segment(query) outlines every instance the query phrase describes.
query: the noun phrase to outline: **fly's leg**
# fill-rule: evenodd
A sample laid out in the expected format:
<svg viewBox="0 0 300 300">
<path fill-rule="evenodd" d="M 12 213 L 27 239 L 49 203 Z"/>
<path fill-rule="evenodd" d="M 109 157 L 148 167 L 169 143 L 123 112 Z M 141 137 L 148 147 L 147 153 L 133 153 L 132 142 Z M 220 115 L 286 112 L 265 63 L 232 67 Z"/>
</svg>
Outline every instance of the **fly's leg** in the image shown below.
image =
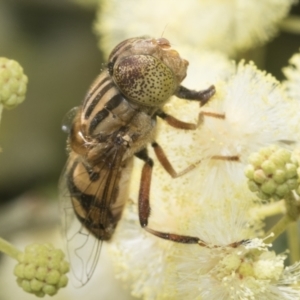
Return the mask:
<svg viewBox="0 0 300 300">
<path fill-rule="evenodd" d="M 196 130 L 203 121 L 204 116 L 214 117 L 220 119 L 225 119 L 225 114 L 216 113 L 212 112 L 205 112 L 203 111 L 199 113 L 198 120 L 197 124 L 192 123 L 184 122 L 164 112 L 163 110 L 156 111 L 156 115 L 164 120 L 171 126 L 175 128 L 189 130 Z M 180 98 L 195 101 L 199 101 L 201 106 L 205 105 L 215 93 L 215 86 L 210 86 L 207 90 L 197 91 L 188 89 L 182 86 L 180 86 L 175 95 Z"/>
<path fill-rule="evenodd" d="M 185 169 L 179 172 L 178 172 L 174 169 L 162 148 L 157 142 L 153 142 L 151 145 L 153 148 L 155 152 L 156 156 L 160 163 L 163 167 L 168 173 L 172 178 L 176 178 L 181 176 L 187 173 L 195 168 L 200 162 L 200 161 L 194 163 L 189 166 Z"/>
<path fill-rule="evenodd" d="M 182 86 L 179 86 L 179 87 L 175 94 L 178 98 L 196 101 L 199 101 L 201 106 L 205 105 L 208 101 L 215 93 L 215 88 L 213 85 L 208 88 L 204 90 L 200 91 L 191 90 Z"/>
<path fill-rule="evenodd" d="M 149 157 L 146 149 L 143 150 L 135 154 L 136 156 L 144 161 L 144 165 L 142 171 L 140 185 L 138 202 L 139 218 L 141 227 L 145 229 L 148 232 L 158 237 L 175 242 L 189 244 L 198 244 L 201 246 L 206 246 L 206 243 L 197 237 L 181 235 L 159 231 L 152 229 L 147 227 L 149 217 L 151 212 L 150 201 L 150 191 L 152 174 L 153 164 L 153 160 Z"/>
<path fill-rule="evenodd" d="M 195 123 L 190 123 L 182 121 L 168 114 L 161 110 L 156 113 L 156 115 L 165 121 L 171 126 L 175 128 L 189 130 L 196 130 L 203 121 L 204 117 L 204 116 L 213 117 L 219 119 L 225 119 L 225 114 L 221 114 L 212 112 L 200 112 L 198 117 L 198 121 L 195 125 Z"/>
</svg>

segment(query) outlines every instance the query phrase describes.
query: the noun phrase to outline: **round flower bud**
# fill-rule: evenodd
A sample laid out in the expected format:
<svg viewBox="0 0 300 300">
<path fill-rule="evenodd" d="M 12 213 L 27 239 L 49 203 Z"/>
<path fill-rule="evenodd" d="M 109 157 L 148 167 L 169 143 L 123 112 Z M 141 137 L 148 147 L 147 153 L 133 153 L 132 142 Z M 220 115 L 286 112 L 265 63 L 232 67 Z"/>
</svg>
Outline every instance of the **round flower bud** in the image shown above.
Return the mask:
<svg viewBox="0 0 300 300">
<path fill-rule="evenodd" d="M 258 197 L 264 200 L 272 198 L 277 199 L 283 198 L 293 190 L 298 191 L 299 181 L 298 177 L 299 169 L 299 161 L 295 155 L 292 156 L 290 151 L 274 146 L 270 146 L 260 150 L 259 152 L 251 154 L 249 158 L 249 164 L 246 168 L 245 173 L 246 177 L 249 179 L 248 184 L 250 190 L 256 193 Z"/>
<path fill-rule="evenodd" d="M 257 183 L 261 184 L 265 182 L 268 179 L 266 175 L 262 169 L 259 169 L 255 171 L 253 176 L 253 180 Z"/>
<path fill-rule="evenodd" d="M 270 195 L 273 194 L 276 189 L 276 185 L 277 186 L 275 182 L 273 182 L 275 181 L 271 179 L 265 182 L 261 185 L 261 190 L 265 193 Z"/>
<path fill-rule="evenodd" d="M 279 184 L 283 183 L 284 181 L 285 183 L 286 177 L 284 170 L 279 169 L 275 171 L 273 177 L 274 181 Z"/>
<path fill-rule="evenodd" d="M 249 159 L 249 163 L 255 167 L 256 169 L 256 167 L 260 167 L 260 166 L 264 160 L 264 156 L 259 154 L 260 153 L 254 153 L 250 155 L 248 161 Z"/>
<path fill-rule="evenodd" d="M 265 174 L 268 175 L 274 174 L 274 173 L 276 170 L 276 166 L 273 162 L 269 160 L 265 160 L 261 165 L 261 167 Z"/>
<path fill-rule="evenodd" d="M 27 84 L 28 80 L 26 75 L 23 73 L 23 69 L 18 62 L 0 56 L 0 103 L 6 108 L 12 108 L 24 101 L 27 88 Z"/>
<path fill-rule="evenodd" d="M 69 270 L 69 264 L 64 259 L 64 253 L 60 250 L 55 248 L 49 244 L 40 245 L 34 244 L 25 248 L 25 252 L 19 254 L 18 259 L 19 262 L 14 269 L 14 273 L 17 278 L 18 285 L 23 288 L 24 291 L 34 294 L 39 297 L 42 297 L 46 295 L 55 295 L 59 289 L 66 286 L 68 281 L 66 274 Z"/>
</svg>

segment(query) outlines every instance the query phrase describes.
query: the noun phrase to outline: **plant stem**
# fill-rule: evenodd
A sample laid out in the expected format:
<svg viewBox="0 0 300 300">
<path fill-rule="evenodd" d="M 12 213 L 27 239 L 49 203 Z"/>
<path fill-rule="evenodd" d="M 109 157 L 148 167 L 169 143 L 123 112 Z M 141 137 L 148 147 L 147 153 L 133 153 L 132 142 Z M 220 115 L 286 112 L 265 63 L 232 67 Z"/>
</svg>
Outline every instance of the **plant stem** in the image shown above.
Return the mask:
<svg viewBox="0 0 300 300">
<path fill-rule="evenodd" d="M 299 241 L 296 237 L 298 236 L 298 227 L 296 222 L 295 222 L 291 224 L 290 225 L 287 230 L 288 244 L 290 259 L 290 263 L 292 264 L 300 260 L 300 246 Z"/>
<path fill-rule="evenodd" d="M 288 214 L 286 214 L 265 234 L 269 237 L 264 240 L 264 243 L 268 244 L 273 242 L 280 234 L 284 232 L 290 223 L 294 221 Z"/>
<path fill-rule="evenodd" d="M 299 208 L 297 202 L 294 197 L 291 191 L 286 197 L 284 200 L 285 200 L 286 210 L 286 214 L 279 220 L 277 224 L 276 224 L 267 232 L 266 236 L 268 236 L 268 238 L 266 238 L 264 242 L 268 244 L 268 243 L 272 243 L 280 234 L 284 232 L 291 223 L 296 222 L 299 216 Z"/>
<path fill-rule="evenodd" d="M 18 254 L 22 252 L 20 251 L 11 244 L 5 240 L 0 237 L 0 251 L 15 259 L 17 259 Z"/>
<path fill-rule="evenodd" d="M 280 201 L 275 202 L 261 206 L 257 208 L 254 208 L 252 212 L 255 216 L 262 219 L 268 217 L 280 214 L 285 214 L 286 212 L 286 208 L 284 200 L 280 200 Z"/>
</svg>

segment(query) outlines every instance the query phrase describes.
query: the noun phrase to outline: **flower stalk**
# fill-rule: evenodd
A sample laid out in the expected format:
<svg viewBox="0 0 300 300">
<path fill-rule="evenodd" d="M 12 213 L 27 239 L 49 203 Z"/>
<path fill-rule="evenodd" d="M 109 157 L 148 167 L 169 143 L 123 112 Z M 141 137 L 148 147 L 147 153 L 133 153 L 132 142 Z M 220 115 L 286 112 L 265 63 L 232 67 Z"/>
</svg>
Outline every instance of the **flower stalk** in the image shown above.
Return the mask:
<svg viewBox="0 0 300 300">
<path fill-rule="evenodd" d="M 266 234 L 267 238 L 266 237 L 265 243 L 271 243 L 278 238 L 278 236 L 282 234 L 288 227 L 290 224 L 297 221 L 299 216 L 299 205 L 295 199 L 291 191 L 286 197 L 285 202 L 287 211 L 285 215 L 280 219 L 278 223 L 273 226 Z"/>
<path fill-rule="evenodd" d="M 0 251 L 4 253 L 14 259 L 17 260 L 18 255 L 22 252 L 18 250 L 18 249 L 7 241 L 0 237 Z"/>
<path fill-rule="evenodd" d="M 289 251 L 290 263 L 292 264 L 298 261 L 300 261 L 300 247 L 299 240 L 294 237 L 298 236 L 298 229 L 297 222 L 292 222 L 287 229 L 288 247 Z"/>
</svg>

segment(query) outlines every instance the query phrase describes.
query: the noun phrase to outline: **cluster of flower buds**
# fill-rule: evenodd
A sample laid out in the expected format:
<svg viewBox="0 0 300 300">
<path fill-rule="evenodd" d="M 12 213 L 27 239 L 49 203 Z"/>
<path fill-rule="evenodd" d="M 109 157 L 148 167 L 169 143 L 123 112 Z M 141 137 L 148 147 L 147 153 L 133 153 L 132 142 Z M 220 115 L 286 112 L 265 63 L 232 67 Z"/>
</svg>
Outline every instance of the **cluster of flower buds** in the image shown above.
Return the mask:
<svg viewBox="0 0 300 300">
<path fill-rule="evenodd" d="M 263 148 L 258 152 L 252 154 L 249 158 L 249 165 L 246 166 L 245 174 L 248 179 L 249 190 L 257 193 L 258 197 L 264 200 L 272 198 L 276 200 L 284 198 L 289 193 L 293 190 L 298 191 L 299 187 L 298 177 L 298 169 L 299 165 L 297 159 L 293 158 L 291 152 L 285 149 L 274 146 L 268 146 L 270 147 Z"/>
<path fill-rule="evenodd" d="M 13 108 L 19 104 L 24 101 L 27 87 L 28 77 L 23 73 L 23 69 L 18 62 L 0 56 L 0 103 L 6 108 Z"/>
<path fill-rule="evenodd" d="M 25 247 L 25 252 L 18 255 L 18 263 L 15 268 L 14 273 L 17 278 L 18 285 L 23 288 L 24 291 L 34 294 L 39 297 L 42 297 L 46 295 L 55 295 L 59 289 L 66 286 L 68 282 L 68 278 L 65 274 L 69 271 L 69 263 L 64 260 L 64 254 L 60 249 L 55 249 L 52 245 L 48 244 L 39 245 L 38 243 Z"/>
</svg>

